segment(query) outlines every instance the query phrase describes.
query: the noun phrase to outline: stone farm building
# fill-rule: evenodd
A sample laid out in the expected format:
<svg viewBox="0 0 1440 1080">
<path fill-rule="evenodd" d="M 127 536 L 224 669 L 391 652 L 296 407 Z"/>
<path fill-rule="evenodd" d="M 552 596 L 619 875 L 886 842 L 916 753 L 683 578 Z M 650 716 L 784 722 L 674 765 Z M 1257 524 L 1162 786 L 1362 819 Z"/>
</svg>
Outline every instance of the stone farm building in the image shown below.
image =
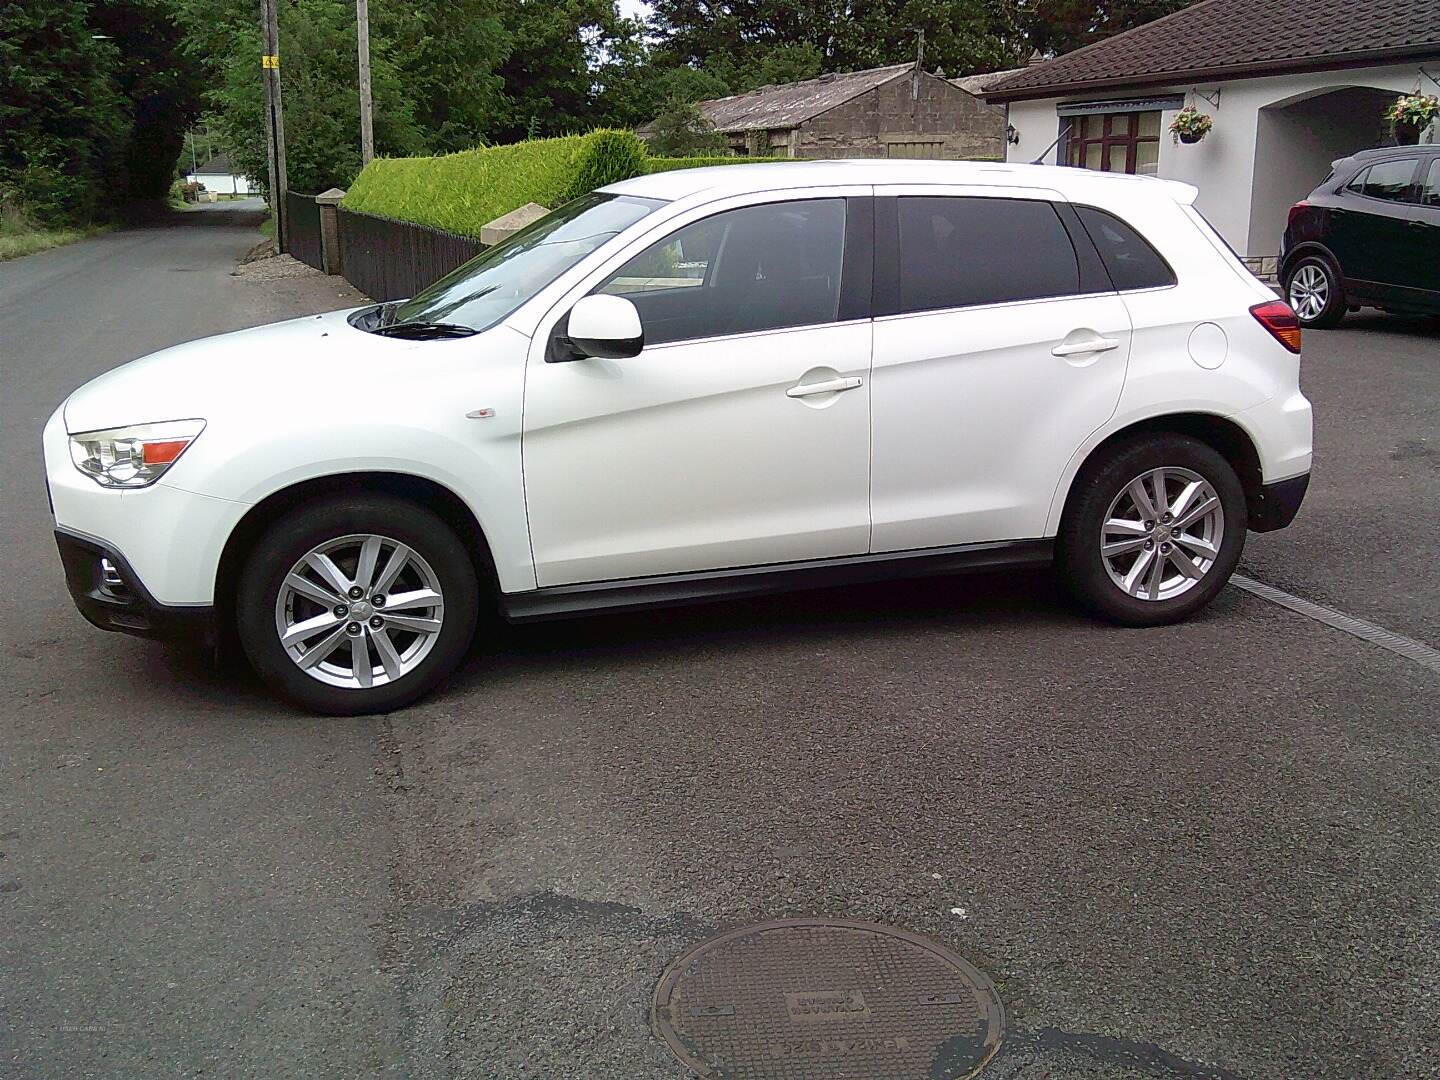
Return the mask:
<svg viewBox="0 0 1440 1080">
<path fill-rule="evenodd" d="M 728 140 L 732 151 L 743 155 L 806 158 L 885 157 L 1001 160 L 1004 156 L 1005 123 L 1003 113 L 963 88 L 908 63 L 850 73 L 829 74 L 796 83 L 768 86 L 743 94 L 696 103 L 702 113 Z M 637 133 L 644 139 L 648 133 L 648 126 Z"/>
</svg>

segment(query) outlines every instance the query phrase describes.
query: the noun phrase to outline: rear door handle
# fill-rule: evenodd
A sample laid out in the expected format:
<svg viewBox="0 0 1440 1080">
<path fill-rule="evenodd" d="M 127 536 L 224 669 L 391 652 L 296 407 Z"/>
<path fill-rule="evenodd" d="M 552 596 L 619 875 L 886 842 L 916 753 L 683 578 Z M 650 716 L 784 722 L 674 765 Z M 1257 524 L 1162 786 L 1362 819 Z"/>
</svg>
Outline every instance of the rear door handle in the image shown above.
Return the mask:
<svg viewBox="0 0 1440 1080">
<path fill-rule="evenodd" d="M 797 398 L 819 394 L 838 392 L 858 388 L 862 385 L 863 380 L 859 377 L 841 377 L 820 382 L 796 385 L 786 389 L 786 397 Z"/>
<path fill-rule="evenodd" d="M 1064 357 L 1109 351 L 1119 348 L 1120 340 L 1111 338 L 1098 337 L 1081 341 L 1062 343 L 1052 349 L 1052 355 L 1059 357 Z"/>
</svg>

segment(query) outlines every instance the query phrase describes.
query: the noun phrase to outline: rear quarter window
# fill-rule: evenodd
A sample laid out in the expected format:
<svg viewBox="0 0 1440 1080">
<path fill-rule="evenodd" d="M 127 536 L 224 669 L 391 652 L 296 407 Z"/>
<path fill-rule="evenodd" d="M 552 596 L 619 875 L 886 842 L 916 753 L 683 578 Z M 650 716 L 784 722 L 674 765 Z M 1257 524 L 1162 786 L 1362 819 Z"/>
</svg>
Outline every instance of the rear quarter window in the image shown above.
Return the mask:
<svg viewBox="0 0 1440 1080">
<path fill-rule="evenodd" d="M 1153 246 L 1130 225 L 1109 212 L 1086 206 L 1075 206 L 1076 212 L 1099 253 L 1114 286 L 1119 291 L 1174 286 L 1177 277 L 1169 265 Z"/>
</svg>

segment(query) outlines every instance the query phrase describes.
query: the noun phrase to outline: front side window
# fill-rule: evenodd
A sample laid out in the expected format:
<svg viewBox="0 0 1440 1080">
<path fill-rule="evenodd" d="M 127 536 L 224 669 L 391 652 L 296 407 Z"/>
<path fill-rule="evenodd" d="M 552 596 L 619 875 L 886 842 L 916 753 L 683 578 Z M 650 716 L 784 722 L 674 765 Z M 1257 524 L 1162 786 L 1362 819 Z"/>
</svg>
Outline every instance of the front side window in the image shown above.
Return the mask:
<svg viewBox="0 0 1440 1080">
<path fill-rule="evenodd" d="M 1168 264 L 1148 242 L 1128 224 L 1112 214 L 1094 207 L 1076 206 L 1075 210 L 1100 255 L 1113 284 L 1117 290 L 1127 290 L 1164 287 L 1176 284 L 1176 278 Z"/>
<path fill-rule="evenodd" d="M 1368 197 L 1390 201 L 1406 201 L 1416 166 L 1416 158 L 1403 158 L 1377 163 L 1363 170 L 1347 185 L 1348 189 Z"/>
<path fill-rule="evenodd" d="M 659 200 L 594 193 L 571 201 L 489 249 L 431 285 L 411 299 L 395 304 L 377 325 L 380 330 L 406 323 L 447 324 L 479 331 L 495 325 L 602 244 L 664 204 Z"/>
<path fill-rule="evenodd" d="M 845 199 L 833 198 L 771 203 L 731 210 L 691 223 L 636 255 L 594 291 L 629 298 L 640 312 L 647 345 L 834 322 L 838 319 L 846 219 Z"/>
<path fill-rule="evenodd" d="M 1094 170 L 1154 176 L 1158 168 L 1161 113 L 1157 109 L 1148 111 L 1086 114 L 1068 117 L 1069 131 L 1067 139 L 1066 164 Z"/>
<path fill-rule="evenodd" d="M 1080 290 L 1077 256 L 1054 206 L 1047 201 L 981 197 L 922 197 L 898 198 L 899 250 L 899 305 L 903 313 L 1077 294 Z"/>
</svg>

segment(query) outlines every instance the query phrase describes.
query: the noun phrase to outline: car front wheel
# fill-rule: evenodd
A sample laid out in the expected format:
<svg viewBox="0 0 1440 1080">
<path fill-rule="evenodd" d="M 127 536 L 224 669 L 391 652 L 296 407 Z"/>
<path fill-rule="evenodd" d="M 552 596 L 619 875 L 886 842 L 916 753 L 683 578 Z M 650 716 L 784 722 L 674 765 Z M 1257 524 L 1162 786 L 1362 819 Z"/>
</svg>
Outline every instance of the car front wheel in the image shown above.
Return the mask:
<svg viewBox="0 0 1440 1080">
<path fill-rule="evenodd" d="M 1339 276 L 1327 260 L 1318 256 L 1308 256 L 1298 261 L 1290 270 L 1286 280 L 1286 297 L 1299 322 L 1306 328 L 1332 328 L 1338 324 L 1346 312 L 1345 298 Z"/>
<path fill-rule="evenodd" d="M 282 696 L 310 710 L 333 715 L 380 713 L 400 708 L 430 690 L 461 661 L 472 639 L 479 605 L 475 568 L 463 544 L 446 524 L 422 507 L 386 496 L 338 497 L 297 509 L 273 523 L 253 548 L 240 579 L 236 601 L 237 627 L 243 649 L 259 676 Z"/>
<path fill-rule="evenodd" d="M 1229 579 L 1239 561 L 1247 527 L 1247 508 L 1242 486 L 1231 465 L 1213 448 L 1187 435 L 1163 434 L 1121 443 L 1101 451 L 1078 476 L 1057 539 L 1057 556 L 1064 581 L 1085 606 L 1114 621 L 1133 626 L 1161 625 L 1182 620 L 1209 603 Z"/>
</svg>

